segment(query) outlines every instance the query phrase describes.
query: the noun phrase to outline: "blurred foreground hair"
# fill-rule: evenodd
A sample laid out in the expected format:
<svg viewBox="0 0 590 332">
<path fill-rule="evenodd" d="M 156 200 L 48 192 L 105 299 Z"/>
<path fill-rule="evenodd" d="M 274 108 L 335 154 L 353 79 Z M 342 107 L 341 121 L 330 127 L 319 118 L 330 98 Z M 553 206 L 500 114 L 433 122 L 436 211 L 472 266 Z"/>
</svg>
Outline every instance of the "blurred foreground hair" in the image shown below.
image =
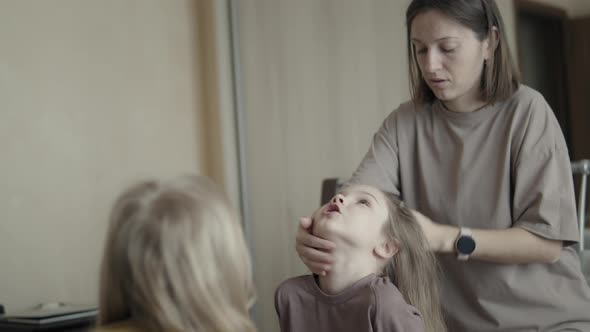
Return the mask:
<svg viewBox="0 0 590 332">
<path fill-rule="evenodd" d="M 254 290 L 249 256 L 238 215 L 217 186 L 206 177 L 198 176 L 183 176 L 167 182 L 145 181 L 126 190 L 117 200 L 111 213 L 101 269 L 98 325 L 104 325 L 129 320 L 145 331 L 180 331 L 245 332 L 256 331 L 249 315 L 249 309 L 254 300 Z"/>
</svg>

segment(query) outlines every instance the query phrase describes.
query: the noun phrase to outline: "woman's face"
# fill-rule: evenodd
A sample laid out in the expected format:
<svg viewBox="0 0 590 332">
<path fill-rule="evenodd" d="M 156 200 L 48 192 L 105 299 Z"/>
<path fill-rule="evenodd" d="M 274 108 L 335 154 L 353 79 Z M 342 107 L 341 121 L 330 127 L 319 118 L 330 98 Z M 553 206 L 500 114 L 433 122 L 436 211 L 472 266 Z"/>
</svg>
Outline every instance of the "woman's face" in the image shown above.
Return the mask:
<svg viewBox="0 0 590 332">
<path fill-rule="evenodd" d="M 429 10 L 416 16 L 411 23 L 411 39 L 419 68 L 423 78 L 438 99 L 442 101 L 451 111 L 464 112 L 471 111 L 480 106 L 481 102 L 479 92 L 484 60 L 488 58 L 488 38 L 483 41 L 478 40 L 475 32 L 440 12 L 436 10 Z"/>
<path fill-rule="evenodd" d="M 371 250 L 384 240 L 383 226 L 388 217 L 388 211 L 386 199 L 383 193 L 374 187 L 361 185 L 354 185 L 345 189 L 333 197 L 329 203 L 319 208 L 313 215 L 314 223 L 314 234 L 321 237 L 346 243 L 352 247 L 360 248 Z"/>
</svg>

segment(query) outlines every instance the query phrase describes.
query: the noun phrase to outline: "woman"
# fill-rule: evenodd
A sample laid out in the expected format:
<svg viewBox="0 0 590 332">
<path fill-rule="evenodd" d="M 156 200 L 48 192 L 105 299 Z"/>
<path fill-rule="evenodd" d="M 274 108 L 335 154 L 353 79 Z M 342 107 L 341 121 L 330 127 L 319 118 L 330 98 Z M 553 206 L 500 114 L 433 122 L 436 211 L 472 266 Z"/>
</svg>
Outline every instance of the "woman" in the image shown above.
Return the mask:
<svg viewBox="0 0 590 332">
<path fill-rule="evenodd" d="M 493 0 L 414 0 L 409 5 L 406 16 L 412 101 L 403 104 L 388 116 L 374 138 L 369 150 L 351 179 L 352 183 L 369 184 L 401 196 L 409 207 L 421 212 L 416 214 L 432 249 L 438 253 L 443 270 L 442 304 L 450 331 L 590 331 L 590 290 L 582 274 L 577 254 L 571 246 L 578 238 L 572 177 L 566 144 L 558 124 L 550 108 L 539 93 L 520 84 L 507 44 L 502 19 Z M 313 236 L 307 231 L 312 221 L 303 219 L 297 234 L 297 251 L 304 262 L 315 274 L 329 273 L 333 243 Z"/>
</svg>

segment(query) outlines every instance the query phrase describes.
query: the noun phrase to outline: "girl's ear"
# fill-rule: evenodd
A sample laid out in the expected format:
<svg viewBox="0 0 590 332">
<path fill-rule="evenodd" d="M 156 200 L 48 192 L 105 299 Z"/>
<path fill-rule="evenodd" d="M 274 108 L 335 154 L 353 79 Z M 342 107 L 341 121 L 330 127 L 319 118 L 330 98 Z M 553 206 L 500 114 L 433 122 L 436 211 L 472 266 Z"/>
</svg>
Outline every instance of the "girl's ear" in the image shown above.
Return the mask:
<svg viewBox="0 0 590 332">
<path fill-rule="evenodd" d="M 383 259 L 388 259 L 394 256 L 399 250 L 399 242 L 396 240 L 384 240 L 384 241 L 374 248 L 374 253 L 379 257 Z"/>
</svg>

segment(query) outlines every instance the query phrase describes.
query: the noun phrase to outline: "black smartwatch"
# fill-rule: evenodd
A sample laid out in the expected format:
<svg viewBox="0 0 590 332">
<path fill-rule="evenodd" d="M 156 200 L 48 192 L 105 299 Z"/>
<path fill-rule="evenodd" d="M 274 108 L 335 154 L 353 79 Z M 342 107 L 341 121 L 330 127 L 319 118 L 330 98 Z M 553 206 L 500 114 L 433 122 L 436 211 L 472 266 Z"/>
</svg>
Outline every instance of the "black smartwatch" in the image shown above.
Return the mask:
<svg viewBox="0 0 590 332">
<path fill-rule="evenodd" d="M 465 261 L 469 259 L 470 255 L 475 251 L 476 245 L 474 238 L 472 236 L 472 232 L 470 228 L 461 227 L 459 235 L 455 242 L 455 249 L 457 253 L 457 259 L 461 261 Z"/>
</svg>

